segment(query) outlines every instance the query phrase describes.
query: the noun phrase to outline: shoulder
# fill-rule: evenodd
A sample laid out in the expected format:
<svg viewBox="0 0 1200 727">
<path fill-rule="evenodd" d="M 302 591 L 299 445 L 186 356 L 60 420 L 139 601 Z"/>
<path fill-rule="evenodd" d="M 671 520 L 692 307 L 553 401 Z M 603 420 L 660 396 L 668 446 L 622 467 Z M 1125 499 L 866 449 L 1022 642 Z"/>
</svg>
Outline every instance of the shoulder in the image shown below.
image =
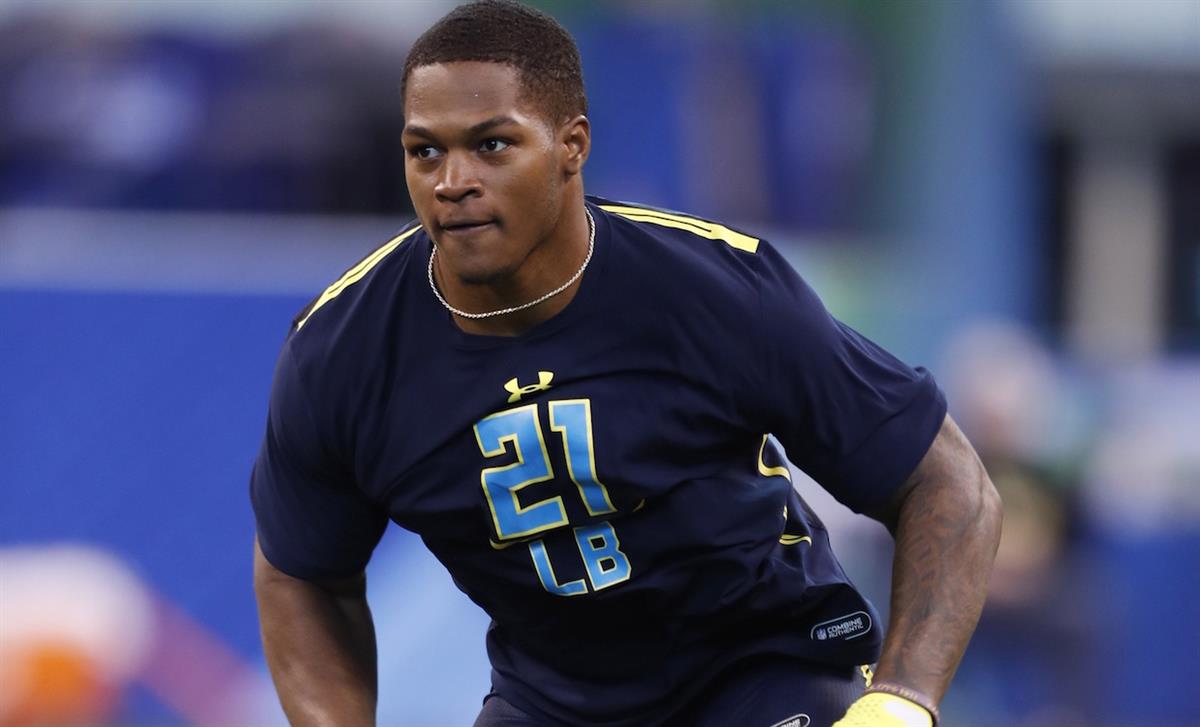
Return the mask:
<svg viewBox="0 0 1200 727">
<path fill-rule="evenodd" d="M 419 273 L 423 275 L 425 259 L 419 252 L 429 248 L 423 228 L 414 220 L 337 277 L 294 316 L 289 332 L 289 344 L 299 363 L 323 358 L 332 351 L 356 353 L 371 342 L 377 340 L 398 306 L 405 285 Z"/>
<path fill-rule="evenodd" d="M 418 221 L 413 221 L 384 243 L 374 249 L 327 286 L 324 290 L 297 313 L 292 322 L 292 330 L 297 333 L 315 319 L 319 327 L 329 327 L 331 323 L 356 313 L 356 304 L 369 296 L 372 291 L 396 280 L 414 257 L 414 249 L 424 232 Z"/>
<path fill-rule="evenodd" d="M 424 232 L 417 222 L 408 225 L 340 275 L 298 312 L 292 321 L 283 354 L 291 359 L 295 376 L 305 381 L 305 388 L 317 394 L 332 385 L 339 389 L 337 398 L 348 393 L 341 390 L 359 381 L 364 365 L 377 366 L 381 364 L 379 350 L 396 342 L 396 317 L 404 306 L 405 287 L 424 273 L 425 258 L 419 251 L 428 249 Z"/>
<path fill-rule="evenodd" d="M 700 238 L 714 243 L 711 248 L 719 250 L 724 246 L 752 256 L 757 253 L 762 241 L 756 237 L 719 222 L 680 212 L 637 203 L 613 201 L 598 197 L 589 197 L 590 201 L 617 220 L 614 225 L 615 229 L 629 234 L 631 230 L 667 241 L 676 241 L 695 247 Z"/>
<path fill-rule="evenodd" d="M 656 288 L 667 288 L 679 294 L 700 294 L 710 298 L 745 299 L 748 303 L 755 302 L 764 283 L 778 277 L 776 269 L 781 267 L 795 275 L 791 267 L 768 241 L 754 234 L 725 223 L 681 212 L 630 202 L 619 202 L 590 196 L 590 201 L 605 213 L 611 227 L 613 240 L 619 248 L 629 276 L 652 278 Z"/>
</svg>

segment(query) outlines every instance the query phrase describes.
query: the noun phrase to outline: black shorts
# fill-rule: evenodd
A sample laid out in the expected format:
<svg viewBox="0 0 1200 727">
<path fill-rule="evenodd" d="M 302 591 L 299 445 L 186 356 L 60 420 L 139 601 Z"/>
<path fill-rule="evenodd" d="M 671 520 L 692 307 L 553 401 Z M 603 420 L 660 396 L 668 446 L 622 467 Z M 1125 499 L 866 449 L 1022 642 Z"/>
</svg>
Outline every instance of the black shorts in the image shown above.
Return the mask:
<svg viewBox="0 0 1200 727">
<path fill-rule="evenodd" d="M 835 667 L 816 665 L 791 658 L 771 656 L 738 663 L 705 687 L 699 696 L 658 727 L 828 727 L 843 716 L 849 705 L 864 692 L 867 677 L 861 667 Z M 486 699 L 474 727 L 575 727 L 529 715 L 493 692 Z"/>
</svg>

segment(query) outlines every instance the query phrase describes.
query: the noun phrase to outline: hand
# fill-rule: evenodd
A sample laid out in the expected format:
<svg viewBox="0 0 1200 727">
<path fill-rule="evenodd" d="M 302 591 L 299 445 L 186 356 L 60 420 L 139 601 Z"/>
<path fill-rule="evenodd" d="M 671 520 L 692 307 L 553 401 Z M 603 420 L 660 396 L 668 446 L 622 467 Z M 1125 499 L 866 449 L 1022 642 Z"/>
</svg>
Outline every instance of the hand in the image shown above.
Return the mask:
<svg viewBox="0 0 1200 727">
<path fill-rule="evenodd" d="M 915 703 L 901 697 L 881 692 L 869 692 L 861 697 L 852 704 L 843 718 L 836 722 L 832 727 L 932 727 L 933 721 L 931 714 L 926 709 Z"/>
</svg>

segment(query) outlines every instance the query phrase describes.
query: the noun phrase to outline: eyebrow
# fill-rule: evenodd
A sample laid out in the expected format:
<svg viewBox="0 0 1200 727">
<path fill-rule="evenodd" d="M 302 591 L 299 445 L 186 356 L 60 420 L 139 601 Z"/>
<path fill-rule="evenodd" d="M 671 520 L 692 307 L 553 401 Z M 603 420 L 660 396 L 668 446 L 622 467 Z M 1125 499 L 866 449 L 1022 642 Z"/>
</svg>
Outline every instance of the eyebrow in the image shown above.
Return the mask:
<svg viewBox="0 0 1200 727">
<path fill-rule="evenodd" d="M 473 125 L 466 130 L 466 136 L 476 136 L 497 127 L 512 124 L 518 123 L 515 119 L 506 115 L 498 115 Z M 406 125 L 401 134 L 408 134 L 420 136 L 431 139 L 436 137 L 430 130 L 420 126 L 410 125 Z"/>
</svg>

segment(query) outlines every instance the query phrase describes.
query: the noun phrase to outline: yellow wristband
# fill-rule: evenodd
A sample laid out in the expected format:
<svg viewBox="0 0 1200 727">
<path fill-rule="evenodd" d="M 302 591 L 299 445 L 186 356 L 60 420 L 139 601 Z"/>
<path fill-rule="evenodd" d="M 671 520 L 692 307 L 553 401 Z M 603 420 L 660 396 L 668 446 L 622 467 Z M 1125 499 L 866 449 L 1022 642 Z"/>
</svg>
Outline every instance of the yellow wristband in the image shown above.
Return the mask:
<svg viewBox="0 0 1200 727">
<path fill-rule="evenodd" d="M 932 727 L 933 721 L 931 714 L 923 707 L 906 699 L 890 694 L 878 692 L 872 692 L 864 695 L 852 704 L 844 717 L 833 725 L 833 727 Z"/>
</svg>

